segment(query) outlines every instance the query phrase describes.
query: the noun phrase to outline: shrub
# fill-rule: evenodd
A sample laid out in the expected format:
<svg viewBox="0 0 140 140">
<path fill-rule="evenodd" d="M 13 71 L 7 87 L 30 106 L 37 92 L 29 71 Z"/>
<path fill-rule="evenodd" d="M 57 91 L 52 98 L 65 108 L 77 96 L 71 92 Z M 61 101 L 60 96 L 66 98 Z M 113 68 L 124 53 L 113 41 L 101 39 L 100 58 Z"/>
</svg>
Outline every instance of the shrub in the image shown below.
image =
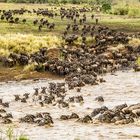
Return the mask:
<svg viewBox="0 0 140 140">
<path fill-rule="evenodd" d="M 23 70 L 23 71 L 27 72 L 34 71 L 36 67 L 37 64 L 36 63 L 32 63 L 27 65 L 26 65 Z"/>
<path fill-rule="evenodd" d="M 109 3 L 105 3 L 102 5 L 102 9 L 105 13 L 106 12 L 110 10 L 111 10 L 111 4 Z"/>
<path fill-rule="evenodd" d="M 64 4 L 65 4 L 69 1 L 65 0 L 61 0 L 60 2 Z"/>
<path fill-rule="evenodd" d="M 140 39 L 136 38 L 133 38 L 133 39 L 129 41 L 129 44 L 134 47 L 136 47 L 140 46 Z"/>
<path fill-rule="evenodd" d="M 140 57 L 138 58 L 136 63 L 140 66 Z"/>
<path fill-rule="evenodd" d="M 130 8 L 128 14 L 129 17 L 135 17 L 140 15 L 140 9 L 138 8 Z"/>
<path fill-rule="evenodd" d="M 12 128 L 11 127 L 7 129 L 6 133 L 8 140 L 12 140 L 14 136 L 14 133 Z"/>
<path fill-rule="evenodd" d="M 96 1 L 94 0 L 5 0 L 8 2 L 22 3 L 56 3 L 54 4 L 63 3 L 63 4 L 70 3 L 74 4 L 87 3 Z"/>
<path fill-rule="evenodd" d="M 69 2 L 73 4 L 80 4 L 80 0 L 70 0 Z"/>
<path fill-rule="evenodd" d="M 26 136 L 22 135 L 16 140 L 29 140 Z"/>
<path fill-rule="evenodd" d="M 114 7 L 114 8 L 112 12 L 113 14 L 118 15 L 127 15 L 129 11 L 129 8 L 125 6 L 123 7 Z"/>
<path fill-rule="evenodd" d="M 21 135 L 17 136 L 16 136 L 14 132 L 14 129 L 11 127 L 9 127 L 5 130 L 0 130 L 1 136 L 0 140 L 29 140 L 27 137 L 27 136 L 19 134 Z"/>
</svg>

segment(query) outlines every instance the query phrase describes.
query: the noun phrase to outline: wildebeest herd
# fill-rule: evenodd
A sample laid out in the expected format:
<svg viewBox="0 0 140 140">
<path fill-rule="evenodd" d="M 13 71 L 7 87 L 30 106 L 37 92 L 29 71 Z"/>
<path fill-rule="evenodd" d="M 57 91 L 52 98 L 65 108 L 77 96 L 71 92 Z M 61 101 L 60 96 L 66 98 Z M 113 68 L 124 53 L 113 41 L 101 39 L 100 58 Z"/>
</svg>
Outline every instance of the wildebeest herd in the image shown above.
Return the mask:
<svg viewBox="0 0 140 140">
<path fill-rule="evenodd" d="M 57 25 L 56 23 L 52 23 L 47 19 L 53 18 L 55 19 L 58 15 L 62 20 L 66 19 L 73 22 L 66 25 L 65 30 L 61 36 L 65 43 L 57 50 L 60 54 L 57 58 L 52 58 L 48 56 L 49 49 L 43 48 L 32 54 L 24 53 L 20 53 L 20 54 L 13 52 L 7 57 L 2 57 L 1 61 L 5 67 L 13 67 L 17 65 L 24 66 L 34 62 L 37 64 L 35 70 L 40 72 L 42 69 L 61 76 L 65 76 L 65 83 L 49 83 L 49 87 L 42 87 L 41 91 L 36 87 L 34 94 L 26 93 L 22 96 L 18 95 L 19 94 L 15 95 L 15 101 L 17 102 L 28 103 L 28 99 L 32 99 L 33 102 L 38 103 L 42 107 L 50 104 L 54 106 L 58 105 L 61 108 L 68 108 L 71 102 L 84 103 L 84 99 L 82 95 L 70 97 L 69 99 L 66 99 L 68 89 L 69 90 L 75 89 L 79 92 L 81 92 L 83 86 L 88 85 L 96 85 L 106 81 L 102 78 L 99 78 L 99 76 L 107 73 L 113 73 L 118 70 L 129 68 L 134 68 L 135 71 L 140 71 L 140 67 L 135 63 L 140 54 L 140 46 L 133 46 L 128 43 L 134 38 L 139 38 L 140 34 L 129 34 L 119 31 L 113 30 L 108 27 L 99 24 L 100 21 L 92 14 L 90 18 L 96 21 L 93 25 L 88 23 L 86 13 L 94 11 L 93 9 L 83 8 L 79 9 L 73 8 L 68 9 L 64 8 L 60 8 L 58 13 L 53 10 L 44 9 L 30 10 L 23 9 L 17 10 L 0 11 L 1 15 L 1 19 L 13 24 L 26 23 L 27 19 L 14 18 L 14 15 L 22 15 L 26 13 L 40 15 L 45 16 L 39 20 L 37 19 L 33 20 L 33 25 L 38 25 L 39 32 L 46 27 L 52 31 Z M 80 118 L 78 114 L 74 113 L 67 115 L 64 114 L 60 116 L 60 120 L 64 120 L 75 119 L 79 122 L 87 123 L 92 122 L 96 118 L 99 122 L 108 123 L 118 123 L 122 124 L 133 123 L 135 118 L 140 117 L 140 104 L 136 104 L 128 106 L 127 104 L 123 104 L 110 109 L 105 106 L 94 109 L 92 113 Z M 35 123 L 41 126 L 53 124 L 53 119 L 48 112 L 42 112 L 44 113 L 29 114 L 19 119 L 20 122 Z M 0 103 L 2 107 L 0 111 L 0 117 L 4 123 L 12 123 L 12 114 L 7 113 L 3 108 L 9 107 L 9 103 L 5 102 L 4 103 L 1 98 Z M 104 102 L 104 98 L 101 96 L 95 98 L 95 100 L 100 102 Z M 92 39 L 92 42 L 88 45 L 87 42 L 89 35 Z M 81 43 L 77 45 L 75 43 L 81 37 Z"/>
<path fill-rule="evenodd" d="M 56 82 L 50 82 L 48 86 L 39 88 L 35 88 L 33 93 L 26 93 L 22 95 L 15 94 L 14 97 L 15 102 L 20 103 L 20 101 L 23 105 L 31 103 L 41 107 L 53 107 L 55 106 L 61 109 L 66 108 L 64 109 L 69 109 L 70 106 L 74 103 L 80 104 L 84 104 L 85 102 L 84 97 L 83 99 L 82 95 L 67 97 L 67 90 L 70 90 L 65 82 L 61 82 L 54 83 Z M 139 103 L 130 105 L 128 105 L 126 103 L 115 106 L 114 108 L 110 109 L 106 106 L 102 106 L 98 108 L 94 108 L 92 112 L 91 113 L 84 116 L 82 116 L 77 113 L 72 112 L 72 113 L 68 115 L 66 114 L 59 114 L 59 121 L 63 121 L 70 120 L 79 123 L 104 123 L 123 124 L 134 123 L 140 116 L 140 112 L 139 107 L 140 109 L 140 105 Z M 52 117 L 50 113 L 41 111 L 34 114 L 29 113 L 22 117 L 17 120 L 21 123 L 24 123 L 35 124 L 39 126 L 52 126 L 55 122 Z M 11 124 L 14 121 L 14 117 L 11 112 L 9 114 L 6 108 L 10 107 L 11 103 L 5 102 L 4 103 L 2 99 L 0 99 L 0 103 L 1 107 L 0 112 L 1 123 L 7 124 Z M 101 96 L 97 96 L 94 100 L 101 103 L 101 102 L 105 102 L 104 98 Z M 79 87 L 75 89 L 78 91 L 76 92 L 80 92 Z"/>
<path fill-rule="evenodd" d="M 85 24 L 86 23 L 87 23 L 88 16 L 85 14 L 87 13 L 95 11 L 93 7 L 89 8 L 86 7 L 80 8 L 71 7 L 73 8 L 67 8 L 59 7 L 61 8 L 54 7 L 50 9 L 46 8 L 45 9 L 41 8 L 30 10 L 22 8 L 21 9 L 11 10 L 0 10 L 1 17 L 1 21 L 6 21 L 7 23 L 14 24 L 25 24 L 27 23 L 29 19 L 23 18 L 21 17 L 26 14 L 33 15 L 33 16 L 36 15 L 38 19 L 34 19 L 32 22 L 33 27 L 34 26 L 38 26 L 38 30 L 41 31 L 44 27 L 44 29 L 48 29 L 51 31 L 54 29 L 57 24 L 55 22 L 50 22 L 49 19 L 55 19 L 57 20 L 58 18 L 62 20 L 62 21 L 66 19 L 68 20 L 68 23 L 72 22 L 72 25 L 68 24 L 67 25 L 65 33 L 64 31 L 64 36 L 70 29 L 71 28 L 73 32 L 75 32 L 79 31 L 81 27 L 80 26 Z M 90 25 L 85 31 L 85 27 L 84 25 L 82 30 L 84 30 L 83 35 L 84 35 L 91 30 L 93 31 L 94 30 L 94 26 L 93 29 Z M 91 16 L 90 14 L 90 19 L 95 20 L 95 23 L 98 24 L 98 19 L 93 13 Z M 93 36 L 93 33 L 91 33 L 91 36 Z M 41 17 L 43 18 L 40 18 Z"/>
</svg>

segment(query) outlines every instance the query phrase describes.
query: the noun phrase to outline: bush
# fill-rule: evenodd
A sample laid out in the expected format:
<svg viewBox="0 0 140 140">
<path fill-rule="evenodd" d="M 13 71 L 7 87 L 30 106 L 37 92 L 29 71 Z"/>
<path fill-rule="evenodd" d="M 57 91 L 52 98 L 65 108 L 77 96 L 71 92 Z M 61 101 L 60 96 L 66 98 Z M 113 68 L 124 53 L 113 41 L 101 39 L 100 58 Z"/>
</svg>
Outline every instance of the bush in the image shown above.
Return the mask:
<svg viewBox="0 0 140 140">
<path fill-rule="evenodd" d="M 37 63 L 33 63 L 26 65 L 23 70 L 23 71 L 27 72 L 34 71 L 36 67 Z"/>
<path fill-rule="evenodd" d="M 140 66 L 140 57 L 138 58 L 136 63 Z"/>
<path fill-rule="evenodd" d="M 87 3 L 95 1 L 96 0 L 5 0 L 8 2 L 21 3 L 55 3 L 56 4 L 61 3 L 66 4 L 67 3 L 78 4 L 83 3 Z"/>
<path fill-rule="evenodd" d="M 128 14 L 129 17 L 135 17 L 140 15 L 140 9 L 136 8 L 130 8 Z"/>
<path fill-rule="evenodd" d="M 126 6 L 122 7 L 115 7 L 112 12 L 113 14 L 118 15 L 127 15 L 129 11 L 129 8 Z"/>
<path fill-rule="evenodd" d="M 12 127 L 8 127 L 5 131 L 0 129 L 0 132 L 1 136 L 0 140 L 28 140 L 30 139 L 26 137 L 28 136 L 22 135 L 16 136 L 15 132 L 14 134 L 14 129 Z"/>
<path fill-rule="evenodd" d="M 73 4 L 80 4 L 80 0 L 69 0 L 71 1 L 67 1 Z"/>
<path fill-rule="evenodd" d="M 133 39 L 129 41 L 129 45 L 133 46 L 134 47 L 139 47 L 140 45 L 140 39 L 136 38 L 133 38 Z"/>
<path fill-rule="evenodd" d="M 120 3 L 122 4 L 118 4 L 114 6 L 113 7 L 110 13 L 117 15 L 128 15 L 130 17 L 137 17 L 138 16 L 139 18 L 140 14 L 140 10 L 139 6 L 140 8 L 140 3 L 130 4 L 126 4 Z"/>
<path fill-rule="evenodd" d="M 111 4 L 109 3 L 105 3 L 102 5 L 102 9 L 105 13 L 106 12 L 110 10 L 111 10 Z"/>
<path fill-rule="evenodd" d="M 64 4 L 65 4 L 69 1 L 65 0 L 61 0 L 60 2 Z"/>
<path fill-rule="evenodd" d="M 29 140 L 26 136 L 22 135 L 16 140 Z"/>
</svg>

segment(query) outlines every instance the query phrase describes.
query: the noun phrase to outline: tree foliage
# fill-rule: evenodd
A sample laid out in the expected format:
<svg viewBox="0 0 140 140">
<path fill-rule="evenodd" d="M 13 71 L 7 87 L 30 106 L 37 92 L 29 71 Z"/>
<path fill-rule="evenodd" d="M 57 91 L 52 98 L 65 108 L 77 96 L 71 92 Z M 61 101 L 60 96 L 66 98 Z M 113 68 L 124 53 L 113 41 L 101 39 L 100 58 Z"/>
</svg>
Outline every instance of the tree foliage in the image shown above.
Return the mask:
<svg viewBox="0 0 140 140">
<path fill-rule="evenodd" d="M 70 3 L 74 4 L 87 3 L 94 3 L 99 4 L 104 2 L 105 1 L 111 1 L 109 0 L 5 0 L 8 2 L 23 3 L 56 3 L 54 4 L 59 3 L 64 3 L 62 4 Z"/>
</svg>

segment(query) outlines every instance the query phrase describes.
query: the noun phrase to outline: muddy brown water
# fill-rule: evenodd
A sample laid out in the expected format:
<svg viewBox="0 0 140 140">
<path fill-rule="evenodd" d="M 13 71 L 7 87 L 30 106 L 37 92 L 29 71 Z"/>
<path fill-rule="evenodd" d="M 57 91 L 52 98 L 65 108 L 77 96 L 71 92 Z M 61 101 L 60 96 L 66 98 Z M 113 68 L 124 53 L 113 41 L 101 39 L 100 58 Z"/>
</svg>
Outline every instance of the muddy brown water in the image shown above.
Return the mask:
<svg viewBox="0 0 140 140">
<path fill-rule="evenodd" d="M 10 108 L 6 109 L 7 111 L 12 113 L 15 119 L 12 125 L 11 125 L 14 129 L 16 135 L 24 134 L 28 136 L 32 140 L 72 140 L 76 139 L 85 140 L 124 140 L 122 139 L 129 140 L 140 140 L 140 121 L 138 120 L 133 124 L 122 125 L 106 124 L 82 124 L 73 120 L 67 121 L 63 121 L 59 120 L 60 115 L 65 115 L 70 114 L 73 112 L 77 113 L 81 117 L 86 114 L 90 114 L 94 108 L 102 106 L 94 100 L 96 96 L 102 95 L 104 97 L 105 101 L 103 105 L 105 105 L 110 108 L 112 108 L 117 105 L 124 103 L 131 104 L 140 103 L 140 72 L 135 73 L 132 71 L 126 71 L 122 72 L 116 72 L 115 75 L 108 74 L 102 77 L 107 81 L 99 85 L 93 86 L 87 86 L 83 87 L 81 93 L 77 93 L 76 90 L 68 91 L 67 94 L 67 98 L 74 95 L 83 95 L 84 99 L 84 104 L 75 104 L 77 103 L 70 104 L 70 108 L 60 108 L 56 106 L 49 105 L 41 108 L 38 104 L 34 104 L 28 100 L 28 104 L 14 102 L 13 94 L 22 94 L 27 92 L 32 93 L 34 92 L 33 87 L 40 87 L 48 85 L 48 82 L 53 81 L 60 82 L 64 80 L 48 80 L 32 81 L 28 80 L 19 82 L 0 83 L 0 98 L 3 98 L 4 101 L 11 101 Z M 46 111 L 50 113 L 53 118 L 54 122 L 53 127 L 40 127 L 35 124 L 31 124 L 21 123 L 18 122 L 18 118 L 24 116 L 25 114 L 32 113 L 40 112 L 42 111 Z M 10 126 L 9 125 L 0 124 L 0 129 L 4 129 Z"/>
</svg>

